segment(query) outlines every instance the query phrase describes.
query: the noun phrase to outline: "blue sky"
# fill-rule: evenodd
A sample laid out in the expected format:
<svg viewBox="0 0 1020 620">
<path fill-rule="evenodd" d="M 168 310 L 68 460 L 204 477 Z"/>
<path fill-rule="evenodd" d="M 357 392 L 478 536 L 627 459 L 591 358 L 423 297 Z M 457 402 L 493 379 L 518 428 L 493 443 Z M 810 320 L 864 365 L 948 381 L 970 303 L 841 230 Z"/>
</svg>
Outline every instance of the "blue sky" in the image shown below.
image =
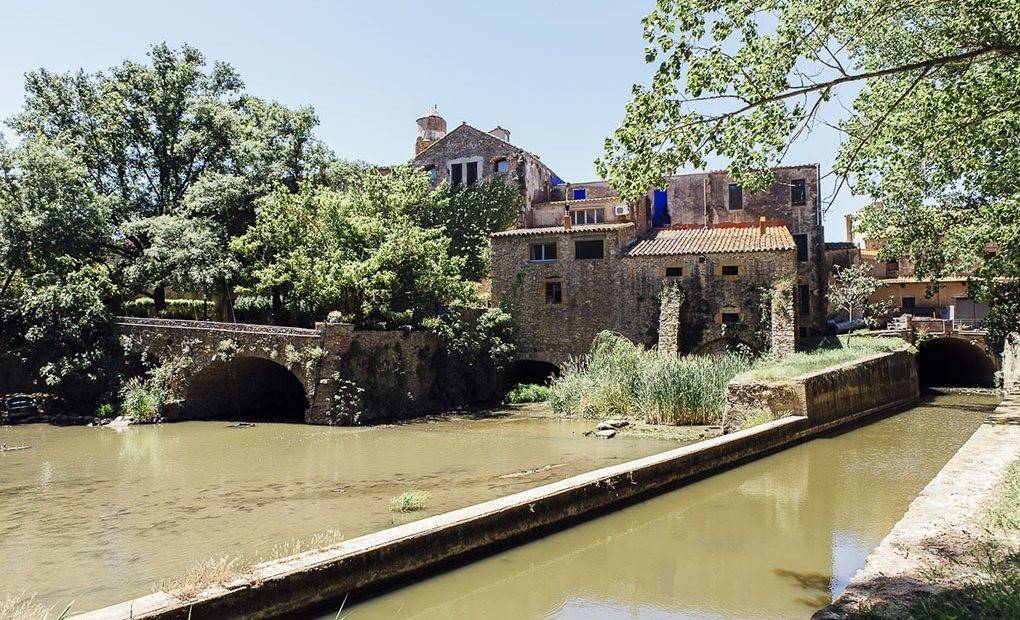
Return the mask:
<svg viewBox="0 0 1020 620">
<path fill-rule="evenodd" d="M 573 182 L 595 179 L 593 159 L 601 152 L 604 138 L 619 124 L 633 83 L 646 81 L 650 71 L 644 62 L 640 18 L 652 8 L 652 0 L 597 0 L 486 2 L 451 0 L 441 2 L 379 1 L 374 2 L 187 0 L 154 2 L 117 0 L 1 0 L 0 5 L 0 117 L 7 119 L 23 106 L 23 73 L 41 67 L 57 71 L 105 69 L 127 58 L 141 59 L 151 44 L 165 41 L 175 46 L 185 42 L 202 49 L 210 60 L 228 61 L 238 69 L 252 94 L 294 106 L 312 104 L 322 121 L 317 134 L 341 157 L 383 164 L 406 161 L 412 154 L 416 117 L 435 103 L 451 128 L 464 120 L 486 131 L 498 124 L 511 131 L 511 141 L 537 154 L 562 177 Z M 839 139 L 832 130 L 820 129 L 793 148 L 786 163 L 818 162 L 827 173 Z M 827 239 L 843 240 L 842 214 L 860 207 L 865 201 L 842 192 L 826 217 Z"/>
</svg>

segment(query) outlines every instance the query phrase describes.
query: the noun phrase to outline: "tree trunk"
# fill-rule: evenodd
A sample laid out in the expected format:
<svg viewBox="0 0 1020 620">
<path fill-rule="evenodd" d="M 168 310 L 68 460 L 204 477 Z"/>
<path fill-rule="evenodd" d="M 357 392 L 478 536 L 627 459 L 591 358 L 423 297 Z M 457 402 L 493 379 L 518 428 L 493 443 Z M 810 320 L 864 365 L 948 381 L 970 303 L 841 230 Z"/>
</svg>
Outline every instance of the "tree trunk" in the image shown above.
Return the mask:
<svg viewBox="0 0 1020 620">
<path fill-rule="evenodd" d="M 165 286 L 161 284 L 154 286 L 153 296 L 154 306 L 154 314 L 158 315 L 160 313 L 166 308 L 166 293 Z"/>
<path fill-rule="evenodd" d="M 224 282 L 224 299 L 226 319 L 229 322 L 236 323 L 236 319 L 230 285 L 226 282 Z"/>
<path fill-rule="evenodd" d="M 283 316 L 283 308 L 282 297 L 278 286 L 271 287 L 272 305 L 272 323 L 275 325 L 284 325 Z"/>
</svg>

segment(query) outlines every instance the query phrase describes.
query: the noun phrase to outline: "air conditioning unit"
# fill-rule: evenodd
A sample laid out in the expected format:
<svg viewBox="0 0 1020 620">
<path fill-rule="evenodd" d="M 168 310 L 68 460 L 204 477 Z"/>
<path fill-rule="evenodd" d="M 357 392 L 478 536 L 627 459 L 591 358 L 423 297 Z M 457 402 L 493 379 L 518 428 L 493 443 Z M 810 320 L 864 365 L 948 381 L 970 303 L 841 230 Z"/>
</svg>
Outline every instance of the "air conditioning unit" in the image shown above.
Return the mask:
<svg viewBox="0 0 1020 620">
<path fill-rule="evenodd" d="M 614 208 L 615 215 L 618 217 L 624 217 L 630 215 L 630 209 L 628 205 L 616 205 Z"/>
</svg>

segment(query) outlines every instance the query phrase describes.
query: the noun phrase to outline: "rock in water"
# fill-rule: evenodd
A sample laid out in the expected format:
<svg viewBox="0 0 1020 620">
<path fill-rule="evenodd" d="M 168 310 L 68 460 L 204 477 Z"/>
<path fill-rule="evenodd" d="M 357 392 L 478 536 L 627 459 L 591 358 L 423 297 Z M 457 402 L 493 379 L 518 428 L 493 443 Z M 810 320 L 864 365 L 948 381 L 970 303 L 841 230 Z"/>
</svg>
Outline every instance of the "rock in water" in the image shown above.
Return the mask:
<svg viewBox="0 0 1020 620">
<path fill-rule="evenodd" d="M 613 438 L 616 434 L 616 431 L 611 429 L 602 429 L 595 432 L 596 436 L 607 439 Z"/>
<path fill-rule="evenodd" d="M 598 430 L 607 430 L 618 429 L 629 425 L 629 422 L 625 420 L 607 420 L 602 422 L 597 426 Z"/>
</svg>

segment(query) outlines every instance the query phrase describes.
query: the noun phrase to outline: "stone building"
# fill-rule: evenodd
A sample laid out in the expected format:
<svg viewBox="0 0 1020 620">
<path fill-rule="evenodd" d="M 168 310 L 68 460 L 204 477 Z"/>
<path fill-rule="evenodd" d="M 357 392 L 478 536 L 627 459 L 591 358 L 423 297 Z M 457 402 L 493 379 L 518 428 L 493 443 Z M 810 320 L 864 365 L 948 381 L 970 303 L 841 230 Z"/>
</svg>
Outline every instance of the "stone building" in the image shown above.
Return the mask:
<svg viewBox="0 0 1020 620">
<path fill-rule="evenodd" d="M 496 175 L 518 185 L 525 200 L 518 227 L 492 236 L 492 302 L 506 302 L 514 309 L 521 358 L 559 365 L 569 356 L 582 354 L 599 331 L 610 328 L 635 341 L 683 352 L 710 350 L 740 341 L 758 345 L 767 340 L 782 350 L 791 350 L 798 338 L 824 330 L 826 314 L 824 299 L 827 268 L 819 195 L 818 165 L 776 167 L 774 183 L 763 192 L 746 192 L 723 171 L 676 175 L 638 201 L 627 203 L 603 180 L 570 183 L 562 180 L 535 155 L 510 143 L 508 130 L 498 127 L 486 133 L 465 123 L 448 132 L 446 122 L 434 108 L 420 118 L 412 165 L 431 171 L 433 183 L 471 184 Z M 674 295 L 670 286 L 662 303 L 664 287 L 671 284 L 683 294 Z M 772 323 L 772 335 L 762 333 L 762 327 Z"/>
<path fill-rule="evenodd" d="M 549 201 L 549 189 L 562 181 L 535 155 L 510 143 L 510 132 L 499 126 L 486 132 L 464 123 L 448 132 L 446 122 L 434 107 L 417 120 L 418 135 L 411 165 L 429 171 L 435 186 L 447 179 L 454 186 L 473 184 L 492 177 L 498 177 L 518 186 L 524 199 L 524 212 L 527 213 L 534 202 Z"/>
</svg>

